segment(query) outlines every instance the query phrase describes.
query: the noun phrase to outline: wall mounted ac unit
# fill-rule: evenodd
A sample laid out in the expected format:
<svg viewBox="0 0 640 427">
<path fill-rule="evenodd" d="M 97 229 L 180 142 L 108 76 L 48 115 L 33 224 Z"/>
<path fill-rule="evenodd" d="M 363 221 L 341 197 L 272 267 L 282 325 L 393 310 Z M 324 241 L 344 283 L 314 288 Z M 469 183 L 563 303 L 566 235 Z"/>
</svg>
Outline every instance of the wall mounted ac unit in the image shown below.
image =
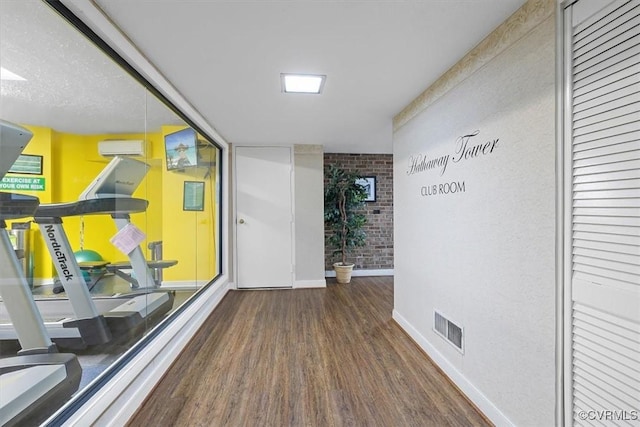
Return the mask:
<svg viewBox="0 0 640 427">
<path fill-rule="evenodd" d="M 146 144 L 144 140 L 105 140 L 98 143 L 98 151 L 101 156 L 109 157 L 112 156 L 145 156 L 146 152 Z"/>
</svg>

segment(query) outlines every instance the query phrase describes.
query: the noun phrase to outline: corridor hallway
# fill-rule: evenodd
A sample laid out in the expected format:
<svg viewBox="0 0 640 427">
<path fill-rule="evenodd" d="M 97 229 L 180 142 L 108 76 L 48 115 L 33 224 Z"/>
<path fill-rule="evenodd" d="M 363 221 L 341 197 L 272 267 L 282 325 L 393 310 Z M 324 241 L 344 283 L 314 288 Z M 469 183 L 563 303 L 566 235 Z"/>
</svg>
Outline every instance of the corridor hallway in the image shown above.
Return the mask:
<svg viewBox="0 0 640 427">
<path fill-rule="evenodd" d="M 230 291 L 208 319 L 128 425 L 181 426 L 483 426 L 490 425 L 391 318 L 393 307 L 393 277 L 355 277 L 349 285 L 339 285 L 330 279 L 326 289 Z"/>
</svg>

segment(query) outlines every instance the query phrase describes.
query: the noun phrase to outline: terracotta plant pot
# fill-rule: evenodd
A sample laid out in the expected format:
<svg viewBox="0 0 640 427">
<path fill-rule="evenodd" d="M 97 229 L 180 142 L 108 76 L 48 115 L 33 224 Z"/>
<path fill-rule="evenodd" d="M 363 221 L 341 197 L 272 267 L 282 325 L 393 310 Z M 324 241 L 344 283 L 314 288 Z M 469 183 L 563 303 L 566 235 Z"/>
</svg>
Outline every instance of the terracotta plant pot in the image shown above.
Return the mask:
<svg viewBox="0 0 640 427">
<path fill-rule="evenodd" d="M 352 273 L 354 266 L 354 264 L 341 265 L 341 263 L 334 263 L 333 266 L 336 273 L 336 278 L 338 283 L 342 284 L 346 284 L 350 283 Z"/>
</svg>

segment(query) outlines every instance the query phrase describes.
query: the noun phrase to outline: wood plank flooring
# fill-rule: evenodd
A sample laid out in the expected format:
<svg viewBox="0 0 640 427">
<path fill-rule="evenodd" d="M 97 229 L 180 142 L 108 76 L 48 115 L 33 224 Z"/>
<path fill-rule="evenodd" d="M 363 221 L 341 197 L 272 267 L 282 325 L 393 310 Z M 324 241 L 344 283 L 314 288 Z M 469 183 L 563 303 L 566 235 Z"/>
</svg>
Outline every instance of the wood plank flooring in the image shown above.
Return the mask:
<svg viewBox="0 0 640 427">
<path fill-rule="evenodd" d="M 347 285 L 329 283 L 326 289 L 230 291 L 128 425 L 133 426 L 414 426 L 483 426 L 490 425 L 391 318 L 393 306 L 393 279 L 389 277 L 358 278 Z"/>
</svg>

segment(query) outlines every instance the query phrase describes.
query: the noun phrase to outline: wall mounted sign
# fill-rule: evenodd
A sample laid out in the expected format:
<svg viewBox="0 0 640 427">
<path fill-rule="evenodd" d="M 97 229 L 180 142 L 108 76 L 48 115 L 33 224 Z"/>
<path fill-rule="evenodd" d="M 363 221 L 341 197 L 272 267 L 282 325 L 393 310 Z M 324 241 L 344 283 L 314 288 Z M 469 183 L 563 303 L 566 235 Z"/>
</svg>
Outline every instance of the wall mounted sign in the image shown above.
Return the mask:
<svg viewBox="0 0 640 427">
<path fill-rule="evenodd" d="M 454 181 L 450 182 L 447 182 L 435 184 L 431 184 L 426 186 L 421 186 L 421 195 L 424 196 L 442 195 L 466 192 L 466 185 L 465 181 Z"/>
<path fill-rule="evenodd" d="M 476 144 L 470 143 L 471 139 L 479 135 L 480 131 L 477 130 L 473 133 L 461 136 L 456 139 L 455 152 L 452 154 L 448 154 L 438 157 L 430 157 L 424 154 L 420 153 L 409 157 L 409 167 L 407 171 L 407 175 L 412 175 L 434 169 L 440 169 L 440 176 L 444 175 L 450 160 L 454 163 L 458 163 L 467 160 L 487 155 L 492 154 L 499 142 L 499 138 Z"/>
<path fill-rule="evenodd" d="M 16 177 L 4 176 L 0 182 L 0 190 L 25 191 L 45 191 L 45 177 Z"/>
<path fill-rule="evenodd" d="M 43 156 L 37 155 L 20 155 L 8 171 L 9 173 L 24 174 L 42 175 L 43 169 Z"/>
<path fill-rule="evenodd" d="M 184 181 L 183 202 L 183 211 L 204 211 L 204 189 L 205 183 L 198 181 Z"/>
<path fill-rule="evenodd" d="M 461 164 L 466 161 L 492 154 L 498 145 L 499 138 L 491 139 L 481 142 L 475 139 L 481 132 L 477 130 L 473 132 L 459 137 L 455 141 L 455 148 L 453 153 L 437 156 L 431 156 L 421 153 L 409 156 L 409 162 L 407 172 L 409 176 L 416 174 L 435 170 L 439 171 L 440 176 L 444 175 L 450 163 L 457 164 Z M 421 196 L 427 196 L 442 195 L 466 192 L 466 185 L 465 181 L 452 181 L 433 184 L 429 184 L 421 187 L 420 192 Z"/>
</svg>

